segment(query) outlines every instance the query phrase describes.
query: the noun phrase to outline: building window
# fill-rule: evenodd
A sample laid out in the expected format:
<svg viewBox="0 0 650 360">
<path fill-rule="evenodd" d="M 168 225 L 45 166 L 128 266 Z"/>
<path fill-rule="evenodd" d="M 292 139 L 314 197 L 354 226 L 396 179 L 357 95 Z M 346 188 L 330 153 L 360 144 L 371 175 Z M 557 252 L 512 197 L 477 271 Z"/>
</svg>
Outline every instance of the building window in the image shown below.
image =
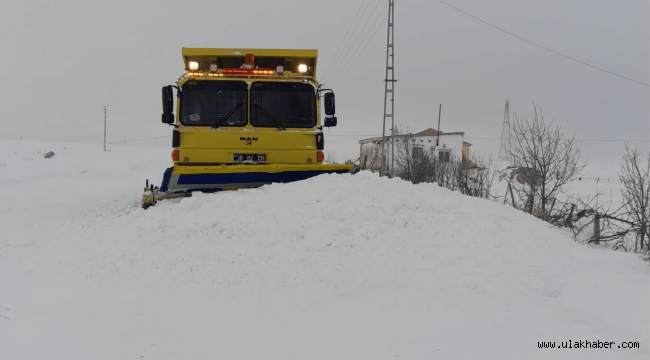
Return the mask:
<svg viewBox="0 0 650 360">
<path fill-rule="evenodd" d="M 413 148 L 413 155 L 415 159 L 422 159 L 424 156 L 424 150 L 422 146 L 417 146 Z"/>
<path fill-rule="evenodd" d="M 442 162 L 449 162 L 450 160 L 450 151 L 448 150 L 439 150 L 439 161 Z"/>
</svg>

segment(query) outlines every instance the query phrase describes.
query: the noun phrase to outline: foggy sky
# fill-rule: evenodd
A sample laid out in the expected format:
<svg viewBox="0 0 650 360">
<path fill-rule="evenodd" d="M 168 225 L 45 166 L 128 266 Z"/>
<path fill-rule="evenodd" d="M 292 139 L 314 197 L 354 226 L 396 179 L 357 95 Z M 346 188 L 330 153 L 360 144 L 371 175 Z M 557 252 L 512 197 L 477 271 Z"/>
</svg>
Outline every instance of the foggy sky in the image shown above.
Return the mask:
<svg viewBox="0 0 650 360">
<path fill-rule="evenodd" d="M 0 101 L 4 122 L 0 138 L 103 142 L 103 106 L 108 105 L 108 142 L 169 136 L 172 129 L 160 122 L 161 104 L 160 87 L 174 83 L 184 71 L 181 47 L 286 48 L 319 49 L 318 78 L 336 91 L 338 126 L 326 131 L 326 152 L 335 153 L 338 160 L 358 158 L 358 140 L 382 134 L 386 45 L 386 20 L 351 68 L 364 45 L 361 34 L 354 49 L 338 51 L 339 63 L 331 62 L 363 0 L 297 1 L 123 1 L 23 1 L 7 0 L 0 3 L 0 25 L 2 52 L 0 74 L 4 81 Z M 610 140 L 646 140 L 629 144 L 650 149 L 650 87 L 602 72 L 519 40 L 433 0 L 398 0 L 395 9 L 395 109 L 396 123 L 418 131 L 437 126 L 438 106 L 442 104 L 442 131 L 464 131 L 473 153 L 498 156 L 505 101 L 509 98 L 511 112 L 530 117 L 534 103 L 565 132 L 583 140 L 583 158 L 593 161 L 619 161 L 624 151 L 624 142 Z M 650 83 L 650 6 L 648 0 L 549 0 L 545 1 L 499 0 L 445 0 L 452 5 L 523 38 L 598 67 L 646 83 Z M 369 17 L 368 28 L 388 0 L 373 0 L 357 31 Z M 161 138 L 155 145 L 171 143 L 170 138 Z M 379 2 L 374 18 L 368 16 Z M 150 140 L 132 144 L 154 144 Z"/>
</svg>

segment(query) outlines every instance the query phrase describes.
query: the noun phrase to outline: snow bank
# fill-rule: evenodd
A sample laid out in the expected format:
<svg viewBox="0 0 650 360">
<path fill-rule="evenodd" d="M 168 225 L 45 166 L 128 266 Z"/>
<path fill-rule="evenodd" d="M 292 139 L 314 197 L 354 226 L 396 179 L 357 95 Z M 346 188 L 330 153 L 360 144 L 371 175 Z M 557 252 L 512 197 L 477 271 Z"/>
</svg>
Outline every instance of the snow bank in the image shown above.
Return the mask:
<svg viewBox="0 0 650 360">
<path fill-rule="evenodd" d="M 0 300 L 0 359 L 230 358 L 235 359 L 385 359 L 398 357 L 412 359 L 647 359 L 650 354 L 650 270 L 636 255 L 601 250 L 576 244 L 563 232 L 509 207 L 451 192 L 432 184 L 413 184 L 364 172 L 354 175 L 323 175 L 305 181 L 161 202 L 145 211 L 137 206 L 146 177 L 158 184 L 169 161 L 169 150 L 123 146 L 104 153 L 97 145 L 33 143 L 3 140 L 0 144 Z M 538 342 L 569 341 L 640 341 L 640 349 L 538 349 Z M 56 157 L 44 160 L 38 151 L 56 151 Z"/>
</svg>

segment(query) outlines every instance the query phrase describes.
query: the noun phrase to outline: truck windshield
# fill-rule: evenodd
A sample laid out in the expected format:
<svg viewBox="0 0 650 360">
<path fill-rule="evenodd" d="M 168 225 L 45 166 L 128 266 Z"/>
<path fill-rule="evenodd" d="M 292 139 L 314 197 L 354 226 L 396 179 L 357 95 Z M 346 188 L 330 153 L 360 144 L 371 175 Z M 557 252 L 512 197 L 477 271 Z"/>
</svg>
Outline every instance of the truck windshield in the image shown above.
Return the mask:
<svg viewBox="0 0 650 360">
<path fill-rule="evenodd" d="M 316 116 L 316 111 L 315 90 L 312 85 L 303 83 L 285 82 L 280 83 L 266 82 L 253 82 L 251 89 L 251 101 L 253 105 L 251 108 L 251 125 L 258 127 L 303 128 L 310 128 L 315 126 L 317 121 Z"/>
<path fill-rule="evenodd" d="M 192 81 L 185 83 L 182 87 L 180 113 L 180 120 L 183 125 L 190 126 L 211 126 L 218 123 L 230 113 L 234 111 L 220 126 L 244 126 L 248 123 L 247 114 L 247 96 L 248 86 L 246 82 L 240 81 Z"/>
</svg>

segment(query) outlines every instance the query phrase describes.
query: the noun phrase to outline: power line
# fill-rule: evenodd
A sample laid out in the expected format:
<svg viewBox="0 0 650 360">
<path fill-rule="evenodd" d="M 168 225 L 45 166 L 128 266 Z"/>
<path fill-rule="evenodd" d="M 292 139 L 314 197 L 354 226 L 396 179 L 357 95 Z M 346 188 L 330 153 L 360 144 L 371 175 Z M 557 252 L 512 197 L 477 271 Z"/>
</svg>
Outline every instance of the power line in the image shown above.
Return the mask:
<svg viewBox="0 0 650 360">
<path fill-rule="evenodd" d="M 124 141 L 120 142 L 116 142 L 108 143 L 109 144 L 116 144 L 127 143 L 143 141 L 149 140 L 153 140 L 172 137 L 172 135 L 168 135 L 166 136 L 154 137 L 148 138 L 144 138 L 132 140 Z"/>
<path fill-rule="evenodd" d="M 574 58 L 551 49 L 531 41 L 498 27 L 483 20 L 464 11 L 445 2 L 441 0 L 438 0 L 439 2 L 481 22 L 496 29 L 519 39 L 538 47 L 574 61 L 593 68 L 637 83 L 648 86 L 650 86 L 650 84 L 627 77 L 604 69 Z"/>
<path fill-rule="evenodd" d="M 354 41 L 347 50 L 334 70 L 330 72 L 326 81 L 331 83 L 340 82 L 340 77 L 350 69 L 354 63 L 354 61 L 350 61 L 362 46 L 367 46 L 366 40 L 371 32 L 372 33 L 374 26 L 382 17 L 387 5 L 374 17 L 372 16 L 375 14 L 378 7 L 381 3 L 378 1 L 370 16 L 366 19 L 361 31 L 357 35 Z M 365 31 L 372 19 L 374 20 L 369 28 Z M 362 34 L 364 36 L 357 46 L 358 41 Z"/>
<path fill-rule="evenodd" d="M 336 75 L 338 69 L 343 65 L 344 65 L 349 53 L 354 47 L 357 42 L 357 41 L 366 28 L 366 27 L 370 20 L 372 18 L 380 4 L 380 2 L 377 2 L 371 13 L 366 20 L 366 21 L 363 26 L 359 33 L 357 35 L 351 46 L 347 51 L 343 57 L 343 60 L 339 63 L 337 68 L 333 71 Z M 381 16 L 381 12 L 380 14 L 377 16 Z"/>
<path fill-rule="evenodd" d="M 373 34 L 369 40 L 365 44 L 365 45 L 361 51 L 357 53 L 357 56 L 347 69 L 343 72 L 341 76 L 339 76 L 334 86 L 335 87 L 341 80 L 345 78 L 347 74 L 352 68 L 359 58 L 363 53 L 367 47 L 372 41 L 376 35 L 379 29 L 381 29 L 382 22 L 379 22 L 379 26 L 375 30 Z M 384 20 L 388 17 L 388 13 L 382 18 L 381 13 L 382 15 L 388 5 L 386 5 L 380 14 L 380 15 L 375 21 L 371 27 L 371 30 L 367 33 L 362 42 L 366 39 L 367 35 L 372 31 L 372 27 L 374 27 L 378 20 Z"/>
<path fill-rule="evenodd" d="M 330 68 L 331 66 L 337 58 L 337 56 L 344 42 L 348 39 L 348 35 L 357 18 L 358 15 L 366 0 L 363 0 L 358 9 L 353 20 L 350 24 L 346 33 L 332 59 L 325 69 L 323 73 L 323 77 L 326 77 L 327 72 Z"/>
<path fill-rule="evenodd" d="M 98 106 L 82 105 L 56 106 L 36 106 L 16 104 L 0 104 L 0 109 L 7 109 L 7 111 L 36 112 L 42 112 L 44 111 L 52 113 L 64 113 L 96 110 Z M 133 107 L 115 106 L 111 106 L 113 115 L 117 114 L 120 115 L 140 115 L 151 114 L 154 110 L 151 108 Z"/>
<path fill-rule="evenodd" d="M 98 107 L 102 107 L 105 105 L 81 104 L 47 105 L 21 104 L 17 103 L 7 104 L 8 103 L 2 104 L 0 102 L 0 108 L 9 108 L 18 107 L 22 109 L 26 108 L 29 109 L 43 109 L 47 110 L 54 109 L 73 110 L 82 108 L 83 109 L 95 109 Z M 112 108 L 129 109 L 147 110 L 151 111 L 155 107 L 129 106 L 115 105 L 111 105 Z"/>
<path fill-rule="evenodd" d="M 343 49 L 346 49 L 349 42 L 349 41 L 356 32 L 357 29 L 359 24 L 360 24 L 366 13 L 371 4 L 371 0 L 370 2 L 369 0 L 361 15 L 356 23 L 354 23 L 354 28 L 351 33 L 349 38 L 348 38 L 343 46 Z M 341 64 L 343 60 L 341 58 L 337 58 L 335 63 L 333 63 L 332 70 L 330 72 L 335 72 L 336 68 L 340 67 Z"/>
<path fill-rule="evenodd" d="M 650 139 L 643 140 L 631 139 L 574 139 L 578 141 L 589 142 L 650 142 Z M 472 139 L 493 140 L 501 140 L 501 138 L 499 137 L 464 137 L 467 139 Z M 441 134 L 444 135 L 444 133 Z"/>
<path fill-rule="evenodd" d="M 592 142 L 650 142 L 650 139 L 644 139 L 646 140 L 640 139 L 576 139 L 577 141 Z M 381 137 L 381 135 L 367 134 L 327 134 L 326 132 L 325 136 L 344 137 Z M 501 140 L 501 137 L 476 137 L 466 136 L 463 138 L 468 139 L 495 140 Z M 444 131 L 441 135 L 445 135 Z M 417 134 L 411 134 L 415 136 Z"/>
</svg>

